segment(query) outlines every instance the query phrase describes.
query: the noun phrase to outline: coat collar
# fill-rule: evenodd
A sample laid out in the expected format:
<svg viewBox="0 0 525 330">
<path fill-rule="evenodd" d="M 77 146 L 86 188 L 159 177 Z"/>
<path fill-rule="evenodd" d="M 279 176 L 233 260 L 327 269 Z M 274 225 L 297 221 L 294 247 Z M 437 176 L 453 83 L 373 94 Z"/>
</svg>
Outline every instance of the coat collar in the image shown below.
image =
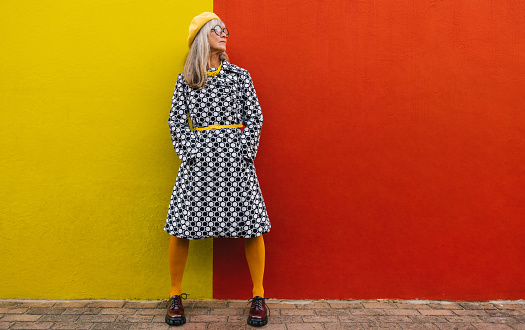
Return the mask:
<svg viewBox="0 0 525 330">
<path fill-rule="evenodd" d="M 239 67 L 225 60 L 223 61 L 222 70 L 229 71 L 237 73 L 242 73 L 242 69 Z"/>
</svg>

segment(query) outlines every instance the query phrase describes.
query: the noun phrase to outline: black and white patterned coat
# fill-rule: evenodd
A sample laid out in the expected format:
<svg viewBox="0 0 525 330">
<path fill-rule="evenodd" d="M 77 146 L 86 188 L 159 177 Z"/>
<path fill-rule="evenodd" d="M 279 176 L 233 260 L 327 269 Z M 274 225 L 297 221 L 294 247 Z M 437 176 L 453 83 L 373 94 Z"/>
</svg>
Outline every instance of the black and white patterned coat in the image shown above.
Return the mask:
<svg viewBox="0 0 525 330">
<path fill-rule="evenodd" d="M 249 238 L 259 236 L 270 231 L 271 225 L 269 220 L 253 162 L 258 149 L 263 117 L 256 93 L 249 72 L 224 60 L 220 73 L 208 79 L 204 89 L 192 89 L 185 83 L 182 72 L 178 77 L 173 97 L 169 120 L 172 142 L 181 162 L 172 194 L 164 230 L 170 234 L 181 238 L 196 239 L 215 237 Z M 245 128 L 223 128 L 215 130 L 191 130 L 188 123 L 188 114 L 191 119 L 194 128 L 217 124 L 221 125 L 244 124 Z"/>
</svg>

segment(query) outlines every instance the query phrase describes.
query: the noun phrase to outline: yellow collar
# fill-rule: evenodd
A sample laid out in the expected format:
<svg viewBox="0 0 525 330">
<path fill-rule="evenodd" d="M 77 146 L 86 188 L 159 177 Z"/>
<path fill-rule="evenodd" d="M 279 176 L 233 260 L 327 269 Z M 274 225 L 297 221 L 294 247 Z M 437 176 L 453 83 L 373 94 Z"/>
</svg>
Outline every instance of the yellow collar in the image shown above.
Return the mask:
<svg viewBox="0 0 525 330">
<path fill-rule="evenodd" d="M 220 71 L 222 67 L 223 62 L 221 61 L 220 65 L 219 66 L 216 70 L 211 72 L 207 72 L 207 76 L 212 77 L 218 74 Z"/>
</svg>

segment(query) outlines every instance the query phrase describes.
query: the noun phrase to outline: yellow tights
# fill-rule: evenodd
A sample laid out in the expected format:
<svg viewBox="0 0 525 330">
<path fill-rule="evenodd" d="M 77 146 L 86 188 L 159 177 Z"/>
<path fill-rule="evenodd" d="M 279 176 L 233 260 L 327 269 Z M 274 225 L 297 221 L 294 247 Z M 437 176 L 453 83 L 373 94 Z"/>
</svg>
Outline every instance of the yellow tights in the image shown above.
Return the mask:
<svg viewBox="0 0 525 330">
<path fill-rule="evenodd" d="M 264 297 L 263 279 L 265 262 L 265 247 L 262 235 L 257 237 L 244 239 L 245 245 L 245 252 L 253 284 L 253 296 L 259 296 Z M 169 265 L 171 280 L 170 298 L 174 295 L 180 295 L 182 292 L 181 283 L 187 259 L 189 247 L 189 240 L 187 239 L 179 238 L 175 236 L 171 236 L 169 246 Z"/>
</svg>

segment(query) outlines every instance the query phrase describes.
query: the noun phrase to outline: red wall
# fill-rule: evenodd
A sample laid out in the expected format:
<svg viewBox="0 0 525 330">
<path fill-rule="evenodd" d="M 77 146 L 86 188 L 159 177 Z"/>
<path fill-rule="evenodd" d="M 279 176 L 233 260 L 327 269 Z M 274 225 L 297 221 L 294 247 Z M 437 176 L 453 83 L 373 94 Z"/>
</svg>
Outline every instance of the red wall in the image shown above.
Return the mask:
<svg viewBox="0 0 525 330">
<path fill-rule="evenodd" d="M 272 231 L 265 236 L 267 255 L 265 281 L 266 296 L 277 298 L 400 298 L 477 300 L 525 298 L 525 164 L 525 2 L 517 0 L 443 1 L 340 0 L 336 1 L 214 0 L 214 9 L 230 29 L 228 52 L 232 62 L 250 71 L 263 109 L 264 121 L 256 167 L 272 224 Z M 251 281 L 245 259 L 242 240 L 216 239 L 214 245 L 214 298 L 248 298 L 251 293 Z"/>
</svg>

